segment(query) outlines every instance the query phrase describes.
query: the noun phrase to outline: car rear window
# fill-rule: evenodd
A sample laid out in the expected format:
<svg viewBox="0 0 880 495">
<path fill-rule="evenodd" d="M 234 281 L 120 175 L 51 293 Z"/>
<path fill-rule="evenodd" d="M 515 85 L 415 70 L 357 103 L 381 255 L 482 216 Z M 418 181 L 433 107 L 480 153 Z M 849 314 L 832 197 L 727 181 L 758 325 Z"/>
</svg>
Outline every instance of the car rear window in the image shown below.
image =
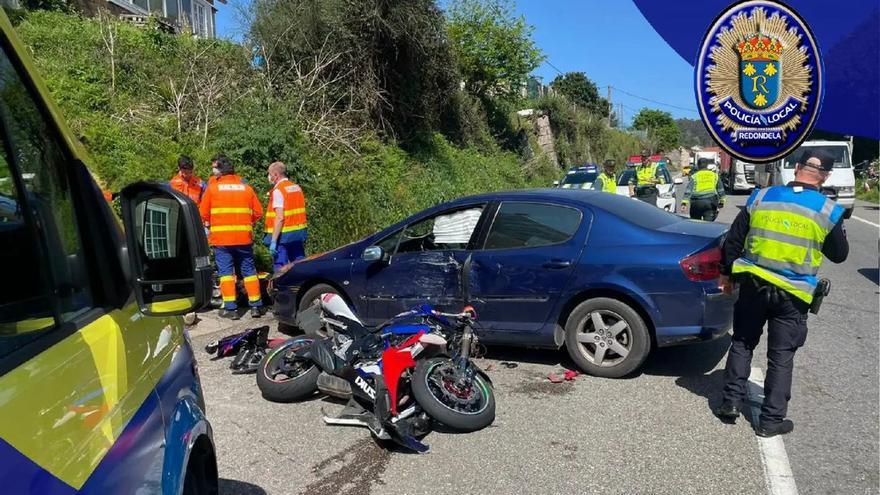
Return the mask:
<svg viewBox="0 0 880 495">
<path fill-rule="evenodd" d="M 618 198 L 612 198 L 613 204 L 605 204 L 601 205 L 606 210 L 634 224 L 644 228 L 653 229 L 657 229 L 685 220 L 681 217 L 639 200 L 619 196 Z"/>
<path fill-rule="evenodd" d="M 577 230 L 581 220 L 582 213 L 575 208 L 547 204 L 519 202 L 503 202 L 497 213 L 487 238 L 484 249 L 505 249 L 542 246 L 561 243 L 570 239 Z"/>
</svg>

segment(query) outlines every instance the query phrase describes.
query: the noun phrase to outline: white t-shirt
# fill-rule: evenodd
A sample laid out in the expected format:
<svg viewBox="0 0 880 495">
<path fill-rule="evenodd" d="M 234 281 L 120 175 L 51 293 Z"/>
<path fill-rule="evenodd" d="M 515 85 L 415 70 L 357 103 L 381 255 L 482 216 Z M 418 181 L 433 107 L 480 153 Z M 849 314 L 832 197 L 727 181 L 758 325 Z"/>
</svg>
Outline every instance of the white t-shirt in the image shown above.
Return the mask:
<svg viewBox="0 0 880 495">
<path fill-rule="evenodd" d="M 284 198 L 282 193 L 280 189 L 275 189 L 272 193 L 272 201 L 271 201 L 273 209 L 278 208 L 284 208 Z"/>
</svg>

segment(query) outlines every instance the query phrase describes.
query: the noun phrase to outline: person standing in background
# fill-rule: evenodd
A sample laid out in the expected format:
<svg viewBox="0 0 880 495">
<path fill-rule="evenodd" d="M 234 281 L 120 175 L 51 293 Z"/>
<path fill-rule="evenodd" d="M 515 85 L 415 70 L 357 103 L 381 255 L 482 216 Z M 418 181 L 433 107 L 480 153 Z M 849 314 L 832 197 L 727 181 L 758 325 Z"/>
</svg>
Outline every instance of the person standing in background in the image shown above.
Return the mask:
<svg viewBox="0 0 880 495">
<path fill-rule="evenodd" d="M 181 155 L 178 160 L 178 172 L 170 181 L 170 186 L 174 189 L 182 193 L 190 198 L 198 205 L 206 188 L 206 183 L 194 174 L 194 165 L 192 160 L 189 156 Z"/>
<path fill-rule="evenodd" d="M 299 185 L 294 183 L 288 178 L 285 164 L 281 162 L 274 162 L 268 166 L 268 180 L 273 186 L 269 194 L 269 203 L 266 208 L 264 244 L 268 246 L 273 259 L 273 267 L 276 271 L 286 264 L 301 258 L 305 256 L 304 243 L 308 236 L 305 202 L 303 191 Z"/>
</svg>

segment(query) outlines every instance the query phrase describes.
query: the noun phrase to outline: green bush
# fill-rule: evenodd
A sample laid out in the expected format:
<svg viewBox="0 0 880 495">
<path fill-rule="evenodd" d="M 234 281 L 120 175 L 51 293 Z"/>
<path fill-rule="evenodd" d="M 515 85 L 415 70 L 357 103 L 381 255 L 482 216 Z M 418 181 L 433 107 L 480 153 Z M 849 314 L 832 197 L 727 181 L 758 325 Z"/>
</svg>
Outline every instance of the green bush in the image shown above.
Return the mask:
<svg viewBox="0 0 880 495">
<path fill-rule="evenodd" d="M 856 182 L 856 198 L 873 203 L 880 203 L 880 181 L 874 180 L 858 179 Z"/>
<path fill-rule="evenodd" d="M 303 132 L 292 104 L 282 95 L 267 92 L 258 69 L 250 64 L 244 48 L 229 42 L 205 41 L 117 23 L 115 88 L 110 61 L 99 21 L 53 12 L 32 11 L 22 15 L 16 28 L 36 59 L 38 67 L 70 125 L 92 156 L 93 171 L 114 191 L 137 180 L 167 180 L 175 173 L 178 154 L 188 154 L 194 159 L 198 176 L 207 177 L 211 157 L 222 151 L 236 163 L 236 171 L 252 185 L 264 202 L 269 188 L 265 173 L 267 164 L 278 159 L 288 164 L 293 179 L 302 184 L 306 195 L 310 236 L 307 246 L 309 252 L 324 251 L 355 240 L 430 206 L 465 195 L 489 191 L 546 185 L 558 175 L 558 170 L 542 162 L 525 167 L 518 155 L 500 150 L 492 134 L 508 132 L 509 124 L 489 125 L 485 108 L 478 99 L 460 92 L 456 104 L 467 110 L 459 122 L 466 147 L 460 148 L 438 133 L 426 133 L 408 141 L 406 148 L 373 136 L 359 141 L 354 151 L 329 150 L 310 141 Z M 186 108 L 181 119 L 168 106 L 174 80 L 178 85 L 196 53 L 205 58 L 196 69 L 214 77 L 237 76 L 231 81 L 236 87 L 223 87 L 225 95 L 206 134 L 195 103 Z M 257 242 L 257 257 L 262 270 L 270 265 L 265 248 Z M 256 227 L 258 238 L 262 236 L 262 221 Z"/>
</svg>

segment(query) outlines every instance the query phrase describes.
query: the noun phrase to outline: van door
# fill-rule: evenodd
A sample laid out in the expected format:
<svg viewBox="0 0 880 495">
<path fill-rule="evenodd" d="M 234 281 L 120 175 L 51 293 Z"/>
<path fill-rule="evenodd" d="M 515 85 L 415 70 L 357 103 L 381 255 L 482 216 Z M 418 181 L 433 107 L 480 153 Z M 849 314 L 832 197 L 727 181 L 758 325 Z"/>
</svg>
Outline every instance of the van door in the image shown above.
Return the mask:
<svg viewBox="0 0 880 495">
<path fill-rule="evenodd" d="M 110 211 L 81 162 L 77 160 L 36 85 L 30 80 L 7 35 L 12 30 L 5 18 L 0 18 L 0 148 L 0 265 L 4 276 L 0 283 L 0 421 L 0 482 L 5 493 L 65 493 L 74 490 L 99 493 L 134 493 L 138 488 L 160 492 L 164 429 L 154 385 L 168 365 L 175 343 L 171 320 L 159 322 L 140 317 L 135 304 L 123 305 L 120 301 L 130 300 L 119 258 L 121 236 L 117 224 L 109 221 Z"/>
</svg>

